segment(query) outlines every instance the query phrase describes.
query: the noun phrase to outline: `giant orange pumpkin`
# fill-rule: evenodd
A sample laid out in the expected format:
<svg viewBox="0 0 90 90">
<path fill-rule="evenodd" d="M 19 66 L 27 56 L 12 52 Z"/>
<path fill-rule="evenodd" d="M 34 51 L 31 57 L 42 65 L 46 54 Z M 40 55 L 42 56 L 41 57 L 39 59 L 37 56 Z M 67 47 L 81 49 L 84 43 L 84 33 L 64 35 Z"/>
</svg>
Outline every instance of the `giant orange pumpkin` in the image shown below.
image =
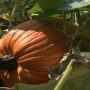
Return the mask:
<svg viewBox="0 0 90 90">
<path fill-rule="evenodd" d="M 54 23 L 50 21 L 31 20 L 29 20 L 17 26 L 12 30 L 4 35 L 1 39 L 0 44 L 0 56 L 9 55 L 11 55 L 16 58 L 15 59 L 18 65 L 16 69 L 12 70 L 0 70 L 1 77 L 4 82 L 6 86 L 10 87 L 17 83 L 22 82 L 20 83 L 35 84 L 39 84 L 47 82 L 49 80 L 48 76 L 48 72 L 47 67 L 53 67 L 57 64 L 58 64 L 60 60 L 63 56 L 64 53 L 67 52 L 68 49 L 66 45 L 66 38 L 63 32 L 61 31 L 56 30 L 54 27 Z M 13 67 L 12 65 L 11 67 Z"/>
</svg>

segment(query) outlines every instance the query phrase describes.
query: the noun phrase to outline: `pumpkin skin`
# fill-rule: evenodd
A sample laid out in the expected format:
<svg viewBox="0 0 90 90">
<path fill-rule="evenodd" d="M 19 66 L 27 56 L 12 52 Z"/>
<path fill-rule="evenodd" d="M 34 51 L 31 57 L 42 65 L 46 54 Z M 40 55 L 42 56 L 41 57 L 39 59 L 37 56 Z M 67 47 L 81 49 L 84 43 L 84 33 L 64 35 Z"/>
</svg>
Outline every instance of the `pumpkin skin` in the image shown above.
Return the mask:
<svg viewBox="0 0 90 90">
<path fill-rule="evenodd" d="M 15 57 L 18 64 L 18 66 L 16 70 L 10 71 L 6 70 L 2 70 L 0 71 L 1 77 L 4 82 L 5 85 L 9 87 L 11 87 L 15 84 L 21 82 L 21 83 L 34 84 L 39 84 L 47 82 L 49 80 L 48 75 L 48 71 L 47 67 L 53 67 L 59 63 L 61 58 L 62 58 L 64 53 L 68 51 L 68 48 L 66 44 L 66 40 L 67 40 L 63 32 L 61 31 L 55 30 L 54 25 L 55 24 L 51 21 L 47 21 L 33 20 L 29 20 L 17 26 L 12 30 L 3 36 L 1 42 L 0 40 L 1 45 L 0 54 L 1 56 L 5 55 L 9 55 L 9 54 L 14 56 Z"/>
</svg>

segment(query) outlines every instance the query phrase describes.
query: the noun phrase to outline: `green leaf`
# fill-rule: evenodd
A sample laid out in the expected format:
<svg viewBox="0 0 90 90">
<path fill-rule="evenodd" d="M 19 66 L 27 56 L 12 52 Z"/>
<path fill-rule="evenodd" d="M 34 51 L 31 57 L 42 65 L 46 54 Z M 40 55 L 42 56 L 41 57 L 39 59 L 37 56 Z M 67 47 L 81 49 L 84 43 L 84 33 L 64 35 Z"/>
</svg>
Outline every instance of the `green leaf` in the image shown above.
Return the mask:
<svg viewBox="0 0 90 90">
<path fill-rule="evenodd" d="M 56 0 L 58 1 L 52 0 L 38 0 L 35 4 L 33 8 L 31 9 L 30 9 L 28 13 L 30 14 L 34 13 L 38 13 L 39 15 L 39 16 L 35 18 L 44 19 L 42 18 L 47 19 L 57 19 L 58 17 L 58 15 L 59 17 L 61 13 L 58 9 L 57 11 L 58 6 L 60 6 L 60 5 L 63 0 Z"/>
<path fill-rule="evenodd" d="M 68 10 L 80 8 L 90 6 L 90 0 L 56 0 L 58 1 L 52 0 L 45 0 L 41 1 L 43 0 L 38 0 L 34 6 L 30 11 L 31 13 L 42 12 L 47 11 L 45 10 L 49 11 L 52 10 L 50 11 L 56 10 L 57 11 Z"/>
<path fill-rule="evenodd" d="M 54 10 L 58 10 L 57 9 L 60 4 L 62 0 L 56 0 L 58 1 L 52 0 L 45 0 L 41 1 L 43 0 L 38 0 L 34 6 L 30 11 L 31 13 L 42 12 L 47 11 L 45 10 L 49 11 L 52 10 L 50 11 Z"/>
<path fill-rule="evenodd" d="M 90 6 L 90 0 L 64 0 L 64 1 L 62 5 L 63 6 L 60 6 L 59 10 L 68 10 L 81 9 L 79 8 Z"/>
<path fill-rule="evenodd" d="M 58 1 L 52 0 L 38 0 L 35 4 L 33 8 L 29 10 L 28 14 L 29 13 L 30 14 L 34 13 L 35 14 L 36 13 L 40 15 L 35 17 L 41 19 L 53 19 L 51 18 L 57 19 L 59 15 L 60 16 L 61 16 L 63 11 L 70 11 L 78 9 L 76 8 L 81 9 L 81 7 L 83 11 L 84 7 L 83 9 L 84 6 L 86 11 L 87 10 L 89 9 L 90 11 L 90 7 L 87 6 L 90 6 L 90 0 L 56 0 Z"/>
</svg>

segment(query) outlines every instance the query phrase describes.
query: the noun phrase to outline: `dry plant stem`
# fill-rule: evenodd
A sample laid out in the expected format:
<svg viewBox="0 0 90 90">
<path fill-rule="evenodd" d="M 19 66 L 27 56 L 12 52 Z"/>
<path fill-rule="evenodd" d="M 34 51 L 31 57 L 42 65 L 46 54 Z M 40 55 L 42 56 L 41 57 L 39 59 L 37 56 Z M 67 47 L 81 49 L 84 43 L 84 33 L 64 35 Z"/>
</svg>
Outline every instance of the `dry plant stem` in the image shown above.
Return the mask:
<svg viewBox="0 0 90 90">
<path fill-rule="evenodd" d="M 77 21 L 80 27 L 81 26 L 83 25 L 83 22 L 81 18 L 80 12 L 77 8 L 76 13 Z"/>
<path fill-rule="evenodd" d="M 76 12 L 76 16 L 77 22 L 79 26 L 79 27 L 83 26 L 83 22 L 81 18 L 80 12 L 77 8 Z M 72 36 L 72 41 L 74 41 L 74 40 L 77 36 L 79 30 L 76 30 L 73 37 Z"/>
<path fill-rule="evenodd" d="M 15 4 L 12 11 L 11 16 L 10 22 L 9 25 L 9 29 L 13 28 L 12 27 L 12 24 L 13 18 L 15 14 L 17 6 L 17 4 Z"/>
<path fill-rule="evenodd" d="M 72 71 L 73 65 L 75 61 L 75 59 L 72 59 L 67 67 L 67 68 L 64 73 L 62 77 L 59 81 L 55 88 L 53 89 L 56 90 L 61 90 L 63 85 L 69 76 L 71 71 Z"/>
<path fill-rule="evenodd" d="M 65 35 L 65 36 L 69 38 L 69 35 L 67 34 L 66 27 L 66 12 L 64 10 L 63 14 L 64 24 L 63 31 Z"/>
</svg>

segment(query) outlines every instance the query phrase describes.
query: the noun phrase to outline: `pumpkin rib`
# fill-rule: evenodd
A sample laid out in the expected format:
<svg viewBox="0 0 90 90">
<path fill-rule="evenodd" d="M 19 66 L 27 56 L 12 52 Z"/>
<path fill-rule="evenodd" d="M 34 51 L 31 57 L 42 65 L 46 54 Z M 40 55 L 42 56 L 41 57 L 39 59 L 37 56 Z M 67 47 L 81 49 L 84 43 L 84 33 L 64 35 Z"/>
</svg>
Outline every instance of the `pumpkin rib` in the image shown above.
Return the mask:
<svg viewBox="0 0 90 90">
<path fill-rule="evenodd" d="M 39 76 L 39 75 L 35 75 L 36 74 L 32 75 L 31 73 L 28 73 L 27 71 L 25 71 L 25 69 L 22 69 L 22 71 L 20 72 L 20 75 L 23 75 L 29 79 L 30 78 L 32 81 L 33 79 L 37 81 L 38 80 L 42 79 L 44 81 L 43 77 Z M 25 73 L 27 73 L 26 75 L 22 74 L 21 73 L 24 73 L 24 71 L 25 71 Z M 29 78 L 28 77 L 29 76 Z M 28 76 L 27 75 L 28 75 Z M 30 77 L 31 77 L 31 78 Z"/>
<path fill-rule="evenodd" d="M 39 70 L 38 67 L 41 68 L 43 71 L 44 69 L 47 70 L 46 68 L 51 66 L 51 65 L 53 65 L 53 64 L 56 65 L 58 61 L 59 62 L 59 59 L 53 58 L 56 59 L 56 60 L 53 61 L 51 62 L 51 61 L 43 61 L 43 62 L 34 63 L 32 62 L 32 63 L 30 63 L 28 62 L 28 64 L 26 64 L 26 61 L 24 65 L 23 62 L 18 65 L 22 66 L 26 69 L 30 70 L 30 69 L 38 71 Z M 51 58 L 47 60 L 50 60 Z M 25 64 L 26 64 L 26 65 Z"/>
<path fill-rule="evenodd" d="M 47 27 L 45 28 L 46 31 L 46 28 L 49 28 Z M 13 46 L 14 49 L 15 45 Z M 35 37 L 37 37 L 36 35 Z M 18 44 L 18 41 L 17 41 Z M 43 24 L 43 23 L 42 23 Z M 40 28 L 41 28 L 41 27 Z M 42 30 L 42 29 L 41 29 Z M 44 29 L 43 30 L 44 30 Z M 39 33 L 39 32 L 38 32 Z M 32 41 L 31 41 L 32 42 Z M 16 45 L 17 45 L 17 44 Z"/>
<path fill-rule="evenodd" d="M 37 44 L 33 45 L 31 47 L 29 47 L 27 49 L 24 49 L 24 51 L 22 51 L 22 53 L 20 57 L 22 57 L 22 55 L 27 54 L 27 53 L 31 53 L 32 54 L 34 51 L 40 50 L 40 51 L 46 48 L 50 48 L 50 46 L 49 45 L 51 45 L 52 46 L 52 48 L 55 48 L 55 46 L 53 45 L 53 43 L 52 44 L 50 44 L 50 42 L 48 42 L 44 44 L 42 46 L 41 43 L 43 43 L 43 42 L 37 43 Z M 58 49 L 64 50 L 63 49 L 61 49 L 64 46 L 62 45 L 62 47 Z M 40 44 L 42 47 L 38 47 Z M 47 44 L 47 47 L 46 47 Z M 53 49 L 51 50 L 52 51 Z M 44 48 L 42 49 L 42 48 Z M 59 47 L 59 46 L 58 46 Z M 52 52 L 53 53 L 53 52 Z M 48 53 L 47 54 L 48 54 Z M 23 56 L 24 57 L 24 56 Z"/>
<path fill-rule="evenodd" d="M 11 48 L 10 43 L 12 40 L 12 39 L 16 33 L 17 32 L 18 32 L 18 30 L 16 31 L 12 30 L 12 32 L 10 31 L 11 32 L 7 34 L 6 37 L 4 35 L 3 40 L 3 45 L 4 43 L 3 49 L 5 46 L 6 50 L 9 50 L 10 48 L 10 53 L 12 53 L 12 52 Z M 22 35 L 23 33 L 22 31 L 22 33 L 20 31 L 19 38 L 21 33 Z M 13 33 L 14 33 L 14 34 L 13 35 Z M 15 43 L 15 40 L 14 41 Z M 7 48 L 7 46 L 8 46 L 8 47 Z"/>
<path fill-rule="evenodd" d="M 46 31 L 46 28 L 45 29 Z M 27 43 L 27 45 L 28 45 L 28 44 Z M 18 48 L 17 49 L 18 51 Z M 22 48 L 22 50 L 23 50 L 23 49 Z M 21 50 L 20 49 L 20 51 L 21 51 Z"/>
<path fill-rule="evenodd" d="M 10 55 L 10 51 L 12 51 L 8 49 L 12 49 L 10 47 L 10 42 L 14 34 L 15 34 L 13 30 L 9 33 L 8 33 L 6 37 L 5 38 L 4 43 L 3 41 L 4 45 L 4 48 L 8 55 L 9 53 Z"/>
<path fill-rule="evenodd" d="M 24 67 L 25 69 L 32 70 L 40 72 L 47 72 L 48 71 L 48 67 L 52 67 L 52 68 L 58 64 L 58 62 L 53 63 L 55 64 L 44 65 L 46 66 L 42 65 L 40 65 L 33 67 L 35 66 L 32 67 L 31 65 L 31 69 L 29 65 L 29 69 L 28 67 Z M 39 67 L 39 68 L 38 69 L 38 67 Z"/>
<path fill-rule="evenodd" d="M 39 33 L 35 32 L 36 33 L 33 33 L 29 36 L 24 39 L 23 40 L 23 41 L 19 41 L 17 40 L 16 44 L 15 42 L 16 45 L 20 42 L 20 43 L 23 48 L 22 44 L 23 45 L 29 42 L 35 38 L 35 36 L 38 37 L 43 34 L 41 33 L 43 32 Z M 14 46 L 13 47 L 14 49 Z"/>
<path fill-rule="evenodd" d="M 52 53 L 56 53 L 58 51 L 54 49 L 55 47 L 54 48 L 53 44 L 49 44 L 51 45 L 47 45 L 47 47 L 43 47 L 42 49 L 37 49 L 39 50 L 35 49 L 37 50 L 31 52 L 27 54 L 27 53 L 24 55 L 20 57 L 18 61 L 26 59 L 30 57 L 38 56 L 43 55 L 45 54 L 44 58 L 45 57 L 46 57 L 50 55 Z M 59 51 L 64 49 L 62 47 L 58 52 L 61 52 Z M 47 49 L 49 51 L 46 53 Z M 56 48 L 56 49 L 57 49 L 58 48 Z"/>
<path fill-rule="evenodd" d="M 35 31 L 26 31 L 28 32 L 24 32 L 23 36 L 22 34 L 21 37 L 17 38 L 16 41 L 18 38 L 18 42 L 20 42 L 30 35 L 31 34 L 35 33 L 33 32 Z M 12 46 L 16 43 L 12 44 L 14 38 L 15 38 L 17 37 L 13 37 L 12 42 L 11 41 Z M 16 34 L 16 36 L 17 36 L 17 35 Z"/>
<path fill-rule="evenodd" d="M 42 35 L 38 36 L 38 37 L 33 39 L 29 42 L 24 44 L 24 46 L 23 47 L 18 49 L 20 51 L 15 52 L 17 51 L 14 51 L 14 55 L 18 57 L 19 55 L 20 52 L 23 52 L 26 50 L 30 48 L 29 47 L 31 48 L 31 44 L 32 45 L 36 44 L 35 45 L 37 44 L 35 43 L 42 42 L 42 40 L 46 39 L 46 36 Z M 44 38 L 39 38 L 42 37 Z M 18 53 L 18 56 L 17 55 Z M 27 49 L 26 49 L 26 48 L 27 48 Z M 24 50 L 24 51 L 23 51 L 23 50 Z"/>
<path fill-rule="evenodd" d="M 12 48 L 15 43 L 18 39 L 19 38 L 24 34 L 24 31 L 20 30 L 13 30 L 17 32 L 15 34 L 12 38 L 12 39 L 10 43 L 10 47 Z"/>
<path fill-rule="evenodd" d="M 34 51 L 36 49 L 37 50 L 39 48 L 45 47 L 45 45 L 48 45 L 48 42 L 47 41 L 49 40 L 47 39 L 44 40 L 38 43 L 34 44 L 26 49 L 25 50 L 26 53 Z M 40 45 L 42 47 L 37 47 Z M 24 52 L 25 51 L 21 52 L 24 53 Z M 47 42 L 47 43 L 46 43 L 46 42 Z"/>
<path fill-rule="evenodd" d="M 42 48 L 43 49 L 37 49 L 29 53 L 25 53 L 25 55 L 22 56 L 18 59 L 21 60 L 22 60 L 29 57 L 36 56 L 36 55 L 39 56 L 39 54 L 44 54 L 45 53 L 45 49 L 48 50 L 46 49 L 51 48 L 51 50 L 52 51 L 48 51 L 47 54 L 48 54 L 54 50 L 52 48 L 53 48 L 53 44 L 50 44 L 48 45 L 47 46 Z M 49 53 L 48 53 L 48 52 L 49 52 Z M 23 54 L 24 54 L 24 53 L 23 53 Z"/>
<path fill-rule="evenodd" d="M 30 38 L 35 35 L 40 34 L 34 31 L 30 30 L 28 31 L 27 31 L 18 39 L 16 43 L 22 42 L 22 40 L 26 40 L 25 39 L 30 37 Z"/>
<path fill-rule="evenodd" d="M 22 69 L 16 71 L 18 72 L 19 74 L 21 70 L 24 69 L 25 70 L 32 75 L 34 74 L 37 75 L 44 75 L 42 76 L 46 75 L 44 76 L 48 75 L 48 71 L 39 71 L 39 72 L 36 70 L 28 69 L 22 68 L 24 67 L 18 66 Z"/>
<path fill-rule="evenodd" d="M 38 83 L 42 81 L 43 82 L 47 81 L 47 80 L 43 79 L 43 76 L 39 76 L 39 75 L 33 75 L 33 74 L 29 73 L 25 69 L 22 68 L 21 71 L 19 72 L 20 81 L 22 81 L 23 82 L 24 81 L 25 82 L 25 81 L 30 81 L 32 83 L 34 82 L 35 83 L 35 82 L 38 82 Z M 26 73 L 26 75 L 23 74 L 23 73 Z M 45 78 L 49 79 L 48 77 Z M 23 79 L 25 79 L 23 80 Z M 27 79 L 29 79 L 27 80 Z M 40 80 L 42 80 L 40 81 Z M 44 76 L 45 77 L 45 76 Z"/>
<path fill-rule="evenodd" d="M 36 64 L 41 65 L 45 65 L 53 63 L 60 60 L 62 58 L 59 58 L 59 54 L 55 53 L 52 57 L 44 58 L 43 56 L 39 56 L 28 58 L 24 60 L 20 61 L 17 62 L 21 64 L 20 65 L 24 66 L 23 63 L 25 63 L 25 66 L 31 65 L 30 66 L 32 65 L 33 68 Z M 36 59 L 36 63 L 35 61 Z M 54 57 L 54 55 L 55 55 L 55 56 Z M 38 60 L 40 61 L 37 61 Z M 51 61 L 52 61 L 52 62 L 51 63 Z"/>
<path fill-rule="evenodd" d="M 20 52 L 22 52 L 22 54 L 24 54 L 24 52 L 26 53 L 31 52 L 29 50 L 31 50 L 31 48 L 35 48 L 36 45 L 37 45 L 37 42 L 39 44 L 38 41 L 41 43 L 43 43 L 41 41 L 43 38 L 39 38 L 42 37 L 42 36 L 40 36 L 36 38 L 27 43 L 26 43 L 27 45 L 25 45 L 25 47 L 21 48 L 21 50 L 19 49 Z M 45 39 L 46 37 L 44 37 L 44 35 L 43 36 Z M 40 41 L 39 39 L 41 39 Z M 27 49 L 25 49 L 26 47 Z M 35 41 L 38 40 L 38 41 Z M 33 42 L 31 43 L 31 42 Z M 25 50 L 23 51 L 23 50 Z M 49 42 L 50 43 L 50 42 Z M 55 42 L 54 43 L 55 43 Z M 31 44 L 31 45 L 30 44 Z M 35 49 L 36 50 L 36 49 Z M 28 52 L 27 51 L 28 51 Z M 19 52 L 18 53 L 19 53 Z"/>
<path fill-rule="evenodd" d="M 29 74 L 33 75 L 46 76 L 47 76 L 48 72 L 47 73 L 43 71 L 39 72 L 35 70 L 36 71 L 29 69 L 31 70 L 23 69 L 26 70 Z"/>
<path fill-rule="evenodd" d="M 22 64 L 23 67 L 24 65 L 23 66 L 24 62 L 27 67 L 29 65 L 32 66 L 30 65 L 35 66 L 36 64 L 41 65 L 45 65 L 53 63 L 55 63 L 55 62 L 60 60 L 61 58 L 59 60 L 59 55 L 58 57 L 59 53 L 56 58 L 56 56 L 48 57 L 48 59 L 43 57 L 44 56 L 39 56 L 28 58 L 24 60 L 20 61 L 17 62 L 21 64 L 20 65 Z M 37 61 L 39 59 L 41 61 Z M 36 60 L 36 63 L 35 61 Z M 51 61 L 52 61 L 52 62 L 51 63 Z"/>
<path fill-rule="evenodd" d="M 22 80 L 22 83 L 24 81 L 24 82 L 30 82 L 35 84 L 35 83 L 38 83 L 38 84 L 43 82 L 45 83 L 45 81 L 47 81 L 47 79 L 49 80 L 49 78 L 43 79 L 43 77 L 34 75 L 33 76 L 29 74 L 24 76 L 24 74 L 20 74 L 23 75 L 23 76 L 20 76 L 21 78 L 26 78 L 23 80 L 23 79 L 21 79 Z M 28 80 L 26 80 L 27 78 Z M 30 78 L 30 79 L 29 79 Z M 29 81 L 30 80 L 30 81 Z"/>
</svg>

